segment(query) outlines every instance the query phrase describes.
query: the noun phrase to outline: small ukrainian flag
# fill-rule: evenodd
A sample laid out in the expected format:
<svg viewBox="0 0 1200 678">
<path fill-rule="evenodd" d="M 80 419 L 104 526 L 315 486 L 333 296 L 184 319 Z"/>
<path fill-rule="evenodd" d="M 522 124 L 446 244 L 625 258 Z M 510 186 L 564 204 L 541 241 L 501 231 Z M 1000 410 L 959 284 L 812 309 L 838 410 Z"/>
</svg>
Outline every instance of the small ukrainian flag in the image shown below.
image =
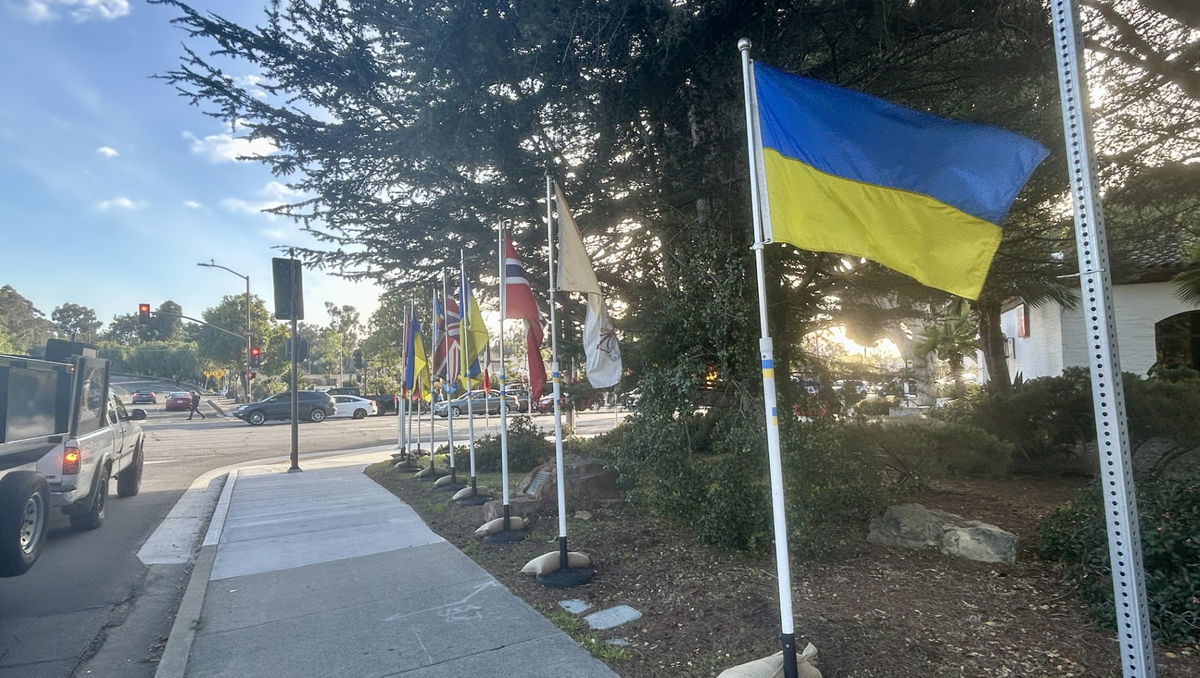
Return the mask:
<svg viewBox="0 0 1200 678">
<path fill-rule="evenodd" d="M 783 241 L 804 249 L 865 257 L 910 276 L 924 284 L 970 299 L 977 299 L 1001 239 L 1000 225 L 1016 196 L 1038 164 L 1049 154 L 1046 148 L 1034 141 L 999 128 L 942 119 L 869 96 L 753 63 L 753 78 L 758 117 L 756 144 L 762 185 L 762 214 L 766 242 Z"/>
</svg>

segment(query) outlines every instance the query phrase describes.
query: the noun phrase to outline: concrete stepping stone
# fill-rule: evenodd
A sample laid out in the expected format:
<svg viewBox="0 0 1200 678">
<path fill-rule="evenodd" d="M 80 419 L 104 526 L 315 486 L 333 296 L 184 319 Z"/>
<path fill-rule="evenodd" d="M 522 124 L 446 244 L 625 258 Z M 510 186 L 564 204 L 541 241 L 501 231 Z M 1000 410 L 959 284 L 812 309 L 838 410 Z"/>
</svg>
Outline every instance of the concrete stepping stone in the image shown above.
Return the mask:
<svg viewBox="0 0 1200 678">
<path fill-rule="evenodd" d="M 642 614 L 632 607 L 625 605 L 618 605 L 588 615 L 582 618 L 592 629 L 597 630 L 609 629 L 641 618 Z"/>
<path fill-rule="evenodd" d="M 592 607 L 592 605 L 581 599 L 571 599 L 569 600 L 559 601 L 560 607 L 573 614 L 580 614 L 586 611 Z"/>
</svg>

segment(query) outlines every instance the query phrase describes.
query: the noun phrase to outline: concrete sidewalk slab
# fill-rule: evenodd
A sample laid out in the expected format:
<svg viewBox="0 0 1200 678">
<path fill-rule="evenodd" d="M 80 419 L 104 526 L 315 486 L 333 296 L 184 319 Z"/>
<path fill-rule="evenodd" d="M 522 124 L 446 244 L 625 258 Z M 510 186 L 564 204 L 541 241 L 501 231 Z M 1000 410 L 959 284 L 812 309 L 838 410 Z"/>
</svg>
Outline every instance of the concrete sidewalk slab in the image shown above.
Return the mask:
<svg viewBox="0 0 1200 678">
<path fill-rule="evenodd" d="M 412 509 L 362 474 L 363 458 L 327 462 L 290 475 L 277 466 L 242 469 L 232 490 L 216 552 L 188 661 L 186 675 L 198 678 L 221 676 L 458 676 L 467 670 L 489 675 L 607 678 L 615 674 L 451 545 L 429 530 Z"/>
</svg>

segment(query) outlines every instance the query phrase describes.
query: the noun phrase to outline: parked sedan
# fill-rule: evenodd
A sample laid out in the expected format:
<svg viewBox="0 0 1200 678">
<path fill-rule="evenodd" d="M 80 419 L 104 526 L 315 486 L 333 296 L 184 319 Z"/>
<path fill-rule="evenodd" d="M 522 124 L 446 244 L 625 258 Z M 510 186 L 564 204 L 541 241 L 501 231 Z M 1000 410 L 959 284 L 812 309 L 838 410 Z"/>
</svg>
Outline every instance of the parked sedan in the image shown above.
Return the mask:
<svg viewBox="0 0 1200 678">
<path fill-rule="evenodd" d="M 157 404 L 156 393 L 148 390 L 137 390 L 132 395 L 131 404 L 141 404 L 146 403 L 153 404 Z"/>
<path fill-rule="evenodd" d="M 330 416 L 336 418 L 349 417 L 355 419 L 362 419 L 369 415 L 375 415 L 378 411 L 378 407 L 375 401 L 366 398 L 350 395 L 333 395 L 335 403 L 336 413 Z"/>
<path fill-rule="evenodd" d="M 186 411 L 191 409 L 191 394 L 188 392 L 181 391 L 169 393 L 165 402 L 165 411 Z"/>
<path fill-rule="evenodd" d="M 496 391 L 485 392 L 480 390 L 470 392 L 470 405 L 466 395 L 446 401 L 440 401 L 434 404 L 433 410 L 436 415 L 444 417 L 450 416 L 457 417 L 468 413 L 479 414 L 498 414 L 500 407 L 500 394 Z M 506 407 L 511 411 L 515 412 L 519 409 L 516 398 L 507 395 Z"/>
<path fill-rule="evenodd" d="M 241 405 L 232 412 L 233 416 L 243 420 L 254 426 L 260 425 L 269 419 L 280 420 L 289 420 L 291 415 L 291 392 L 283 392 L 256 403 Z M 297 392 L 298 410 L 299 418 L 315 422 L 320 422 L 336 413 L 334 398 L 326 393 L 317 391 L 302 390 Z"/>
</svg>

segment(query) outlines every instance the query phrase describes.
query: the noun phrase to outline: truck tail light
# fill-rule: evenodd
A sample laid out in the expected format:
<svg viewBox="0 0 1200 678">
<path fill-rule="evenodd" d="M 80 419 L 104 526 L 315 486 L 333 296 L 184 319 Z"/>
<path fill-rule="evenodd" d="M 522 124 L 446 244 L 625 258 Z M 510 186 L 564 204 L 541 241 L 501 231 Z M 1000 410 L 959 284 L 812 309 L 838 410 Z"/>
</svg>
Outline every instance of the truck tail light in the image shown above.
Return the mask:
<svg viewBox="0 0 1200 678">
<path fill-rule="evenodd" d="M 65 446 L 63 454 L 62 473 L 65 475 L 71 475 L 79 473 L 82 457 L 82 452 L 77 446 Z"/>
</svg>

